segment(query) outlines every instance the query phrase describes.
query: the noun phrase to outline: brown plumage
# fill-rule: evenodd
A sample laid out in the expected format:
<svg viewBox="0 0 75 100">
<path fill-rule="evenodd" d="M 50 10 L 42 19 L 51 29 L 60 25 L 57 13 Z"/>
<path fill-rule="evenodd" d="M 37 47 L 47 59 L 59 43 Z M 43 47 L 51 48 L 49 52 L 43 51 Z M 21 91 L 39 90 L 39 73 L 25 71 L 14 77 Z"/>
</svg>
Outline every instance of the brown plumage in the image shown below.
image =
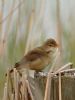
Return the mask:
<svg viewBox="0 0 75 100">
<path fill-rule="evenodd" d="M 35 48 L 27 53 L 20 61 L 15 64 L 15 68 L 18 70 L 22 69 L 23 68 L 28 68 L 32 70 L 40 71 L 44 69 L 51 61 L 52 55 L 54 54 L 55 50 L 58 46 L 58 45 L 55 40 L 50 38 L 51 39 L 49 39 L 45 42 L 44 42 L 42 46 Z M 13 69 L 11 69 L 10 72 L 13 72 Z"/>
</svg>

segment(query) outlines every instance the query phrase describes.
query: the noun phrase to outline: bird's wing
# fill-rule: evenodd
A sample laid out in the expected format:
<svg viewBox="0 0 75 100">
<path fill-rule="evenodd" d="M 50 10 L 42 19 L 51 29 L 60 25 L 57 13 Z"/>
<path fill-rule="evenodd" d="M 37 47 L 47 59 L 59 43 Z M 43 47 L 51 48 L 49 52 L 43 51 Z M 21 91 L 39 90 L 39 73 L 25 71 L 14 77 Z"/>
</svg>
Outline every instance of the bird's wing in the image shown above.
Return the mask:
<svg viewBox="0 0 75 100">
<path fill-rule="evenodd" d="M 22 67 L 17 67 L 20 68 L 25 67 L 25 65 L 28 69 L 28 67 L 33 70 L 40 70 L 44 68 L 43 66 L 47 65 L 48 63 L 49 56 L 48 55 L 41 47 L 37 47 L 39 48 L 36 48 L 33 50 L 27 53 L 20 61 L 19 63 L 18 61 L 19 66 L 22 65 Z"/>
<path fill-rule="evenodd" d="M 38 59 L 40 59 L 45 56 L 48 56 L 46 52 L 40 48 L 37 48 L 33 50 L 28 53 L 25 57 L 27 61 L 34 61 Z"/>
</svg>

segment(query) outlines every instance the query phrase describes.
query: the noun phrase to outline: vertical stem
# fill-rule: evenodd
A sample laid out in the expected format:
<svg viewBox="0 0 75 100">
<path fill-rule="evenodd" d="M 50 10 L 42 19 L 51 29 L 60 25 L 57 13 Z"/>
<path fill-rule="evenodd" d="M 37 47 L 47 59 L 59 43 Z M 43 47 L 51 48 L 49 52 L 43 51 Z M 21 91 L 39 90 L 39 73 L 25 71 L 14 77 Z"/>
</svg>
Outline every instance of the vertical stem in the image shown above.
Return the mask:
<svg viewBox="0 0 75 100">
<path fill-rule="evenodd" d="M 2 17 L 3 13 L 0 9 L 0 22 L 2 21 L 3 15 Z M 2 24 L 0 24 L 0 33 L 3 33 L 2 32 Z M 0 35 L 1 38 L 1 34 Z"/>
<path fill-rule="evenodd" d="M 14 100 L 14 94 L 11 94 L 11 100 Z"/>
<path fill-rule="evenodd" d="M 16 43 L 18 38 L 19 33 L 21 36 L 21 21 L 20 23 L 21 19 L 21 4 L 18 8 L 18 14 L 17 18 L 18 16 L 17 21 L 16 34 Z M 19 0 L 19 5 L 21 1 L 22 0 Z"/>
<path fill-rule="evenodd" d="M 8 100 L 7 89 L 7 83 L 5 83 L 4 91 L 3 100 Z"/>
<path fill-rule="evenodd" d="M 61 73 L 59 73 L 59 100 L 62 100 L 61 88 Z"/>
<path fill-rule="evenodd" d="M 31 34 L 32 30 L 34 21 L 34 9 L 32 7 L 32 10 L 29 21 L 28 26 L 28 30 L 29 30 L 27 34 L 28 34 L 26 46 L 25 51 L 25 55 L 27 53 L 30 45 L 31 36 L 32 32 Z"/>
<path fill-rule="evenodd" d="M 19 100 L 19 96 L 18 85 L 18 74 L 16 69 L 14 67 L 14 83 L 15 95 L 15 100 Z"/>
<path fill-rule="evenodd" d="M 57 14 L 56 13 L 57 21 L 57 38 L 59 43 L 60 49 L 59 47 L 61 55 L 62 53 L 62 28 L 60 15 L 60 0 L 56 0 L 56 4 L 57 2 L 56 6 Z"/>
<path fill-rule="evenodd" d="M 0 0 L 2 1 L 2 7 L 0 13 L 0 23 L 2 21 L 4 13 L 4 0 Z M 0 26 L 0 33 L 2 33 L 3 27 L 3 23 L 1 23 Z"/>
<path fill-rule="evenodd" d="M 10 77 L 9 70 L 8 68 L 7 77 L 7 99 L 9 100 L 9 79 Z"/>
<path fill-rule="evenodd" d="M 3 31 L 3 23 L 0 23 L 0 33 L 1 33 L 0 36 L 1 37 L 0 40 L 0 57 L 3 53 L 4 49 L 4 44 Z M 4 0 L 0 0 L 2 1 L 2 7 L 0 13 L 0 22 L 2 21 L 4 13 Z"/>
<path fill-rule="evenodd" d="M 46 85 L 45 94 L 44 100 L 50 100 L 51 90 L 51 86 L 52 76 L 53 78 L 52 72 L 54 68 L 56 63 L 59 56 L 59 54 L 57 54 L 53 64 L 52 65 L 48 73 Z"/>
<path fill-rule="evenodd" d="M 23 75 L 22 80 L 22 85 L 23 83 L 22 88 L 22 100 L 28 100 L 27 93 L 27 88 L 26 79 Z"/>
<path fill-rule="evenodd" d="M 28 80 L 27 81 L 28 92 L 30 93 L 31 99 L 31 100 L 35 100 L 34 99 L 30 86 Z"/>
<path fill-rule="evenodd" d="M 11 76 L 10 77 L 10 84 L 11 92 L 13 95 L 14 91 L 13 82 Z"/>
<path fill-rule="evenodd" d="M 11 8 L 9 9 L 11 9 L 9 13 L 11 14 L 9 15 L 8 18 L 6 28 L 4 35 L 4 37 L 5 39 L 9 31 L 10 27 L 12 23 L 11 22 L 13 17 L 13 9 L 15 5 L 15 0 L 13 0 L 13 3 Z M 12 12 L 12 13 L 11 13 L 11 12 Z"/>
<path fill-rule="evenodd" d="M 52 75 L 50 73 L 47 78 L 46 87 L 45 91 L 45 95 L 44 100 L 50 100 L 51 94 L 51 87 Z"/>
<path fill-rule="evenodd" d="M 59 44 L 59 48 L 60 54 L 59 59 L 57 67 L 58 65 L 58 67 L 62 65 L 63 58 L 62 53 L 62 35 L 63 31 L 62 33 L 62 27 L 60 14 L 60 0 L 56 0 L 56 12 L 57 24 L 56 23 L 57 27 L 56 25 L 57 29 L 57 40 Z"/>
</svg>

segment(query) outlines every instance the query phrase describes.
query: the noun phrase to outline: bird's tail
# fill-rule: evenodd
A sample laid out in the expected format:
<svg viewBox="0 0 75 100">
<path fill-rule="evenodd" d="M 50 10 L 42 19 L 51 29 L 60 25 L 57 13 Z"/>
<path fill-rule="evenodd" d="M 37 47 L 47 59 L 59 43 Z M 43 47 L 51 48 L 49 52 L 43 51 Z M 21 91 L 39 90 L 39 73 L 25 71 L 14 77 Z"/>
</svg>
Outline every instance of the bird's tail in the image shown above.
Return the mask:
<svg viewBox="0 0 75 100">
<path fill-rule="evenodd" d="M 10 74 L 13 73 L 15 67 L 17 70 L 20 65 L 19 63 L 15 63 L 14 68 L 10 69 L 9 72 Z M 7 76 L 7 73 L 4 75 Z"/>
<path fill-rule="evenodd" d="M 15 67 L 13 68 L 16 68 L 20 66 L 19 62 L 17 63 L 15 63 Z"/>
</svg>

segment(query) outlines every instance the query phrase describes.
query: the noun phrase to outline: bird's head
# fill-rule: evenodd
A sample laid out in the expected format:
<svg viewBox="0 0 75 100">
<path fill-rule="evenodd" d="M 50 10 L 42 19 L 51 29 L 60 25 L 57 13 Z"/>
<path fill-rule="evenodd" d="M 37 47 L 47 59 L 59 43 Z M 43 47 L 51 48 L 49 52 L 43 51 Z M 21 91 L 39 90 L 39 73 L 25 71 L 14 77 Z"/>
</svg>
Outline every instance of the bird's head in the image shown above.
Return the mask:
<svg viewBox="0 0 75 100">
<path fill-rule="evenodd" d="M 58 43 L 53 39 L 52 38 L 48 39 L 48 40 L 44 42 L 43 46 L 45 51 L 48 52 L 55 51 L 58 47 Z"/>
</svg>

